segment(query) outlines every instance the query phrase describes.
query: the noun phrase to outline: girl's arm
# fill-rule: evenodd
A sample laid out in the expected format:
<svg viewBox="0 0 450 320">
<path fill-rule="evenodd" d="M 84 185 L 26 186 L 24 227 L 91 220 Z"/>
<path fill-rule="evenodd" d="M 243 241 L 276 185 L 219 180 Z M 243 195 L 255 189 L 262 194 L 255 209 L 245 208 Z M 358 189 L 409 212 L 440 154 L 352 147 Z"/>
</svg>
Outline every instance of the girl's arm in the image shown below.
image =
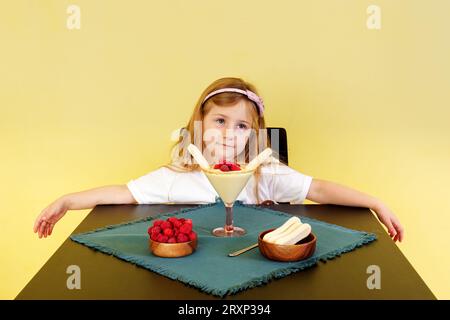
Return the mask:
<svg viewBox="0 0 450 320">
<path fill-rule="evenodd" d="M 389 235 L 393 238 L 394 241 L 402 241 L 404 237 L 404 229 L 395 215 L 383 202 L 376 198 L 345 186 L 329 181 L 318 179 L 313 179 L 308 193 L 306 198 L 317 203 L 364 207 L 372 209 L 376 214 L 379 220 L 387 227 Z"/>
<path fill-rule="evenodd" d="M 66 203 L 68 210 L 72 210 L 87 209 L 95 207 L 96 205 L 107 204 L 135 204 L 137 203 L 126 185 L 112 185 L 110 186 L 105 186 L 91 189 L 84 191 L 68 194 L 63 196 L 61 200 Z"/>
<path fill-rule="evenodd" d="M 126 185 L 114 185 L 110 186 L 105 186 L 79 192 L 67 194 L 57 199 L 44 209 L 42 211 L 36 219 L 33 229 L 35 233 L 38 233 L 39 238 L 46 237 L 52 234 L 54 226 L 65 214 L 69 210 L 89 209 L 102 204 L 137 204 L 137 203 Z"/>
</svg>

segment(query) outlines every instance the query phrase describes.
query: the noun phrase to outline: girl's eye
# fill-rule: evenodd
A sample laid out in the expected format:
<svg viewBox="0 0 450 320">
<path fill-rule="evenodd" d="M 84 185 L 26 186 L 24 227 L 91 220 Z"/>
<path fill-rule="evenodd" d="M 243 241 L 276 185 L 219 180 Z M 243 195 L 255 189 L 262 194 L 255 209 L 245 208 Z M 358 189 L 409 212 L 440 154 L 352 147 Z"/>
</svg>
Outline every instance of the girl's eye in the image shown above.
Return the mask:
<svg viewBox="0 0 450 320">
<path fill-rule="evenodd" d="M 225 120 L 224 122 L 224 119 L 220 118 L 215 120 L 217 121 L 216 122 L 221 125 L 224 124 Z"/>
<path fill-rule="evenodd" d="M 247 125 L 242 123 L 238 125 L 238 128 L 243 130 L 247 129 Z"/>
</svg>

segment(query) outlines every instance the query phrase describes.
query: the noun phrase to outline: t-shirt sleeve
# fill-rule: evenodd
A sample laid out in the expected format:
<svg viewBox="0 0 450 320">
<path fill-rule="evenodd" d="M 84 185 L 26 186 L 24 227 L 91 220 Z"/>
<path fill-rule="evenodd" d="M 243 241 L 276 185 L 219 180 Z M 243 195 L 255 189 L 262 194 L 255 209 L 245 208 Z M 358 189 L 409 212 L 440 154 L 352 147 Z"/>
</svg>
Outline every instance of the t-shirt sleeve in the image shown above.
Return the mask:
<svg viewBox="0 0 450 320">
<path fill-rule="evenodd" d="M 150 172 L 138 178 L 131 180 L 126 184 L 128 188 L 138 204 L 150 204 L 167 203 L 168 201 L 170 188 L 175 178 L 176 172 L 164 167 L 158 169 Z"/>
<path fill-rule="evenodd" d="M 282 164 L 271 166 L 270 164 L 268 169 L 271 173 L 271 178 L 270 187 L 274 202 L 289 202 L 292 204 L 302 204 L 306 198 L 313 179 L 311 176 L 302 173 L 295 170 L 290 167 Z"/>
</svg>

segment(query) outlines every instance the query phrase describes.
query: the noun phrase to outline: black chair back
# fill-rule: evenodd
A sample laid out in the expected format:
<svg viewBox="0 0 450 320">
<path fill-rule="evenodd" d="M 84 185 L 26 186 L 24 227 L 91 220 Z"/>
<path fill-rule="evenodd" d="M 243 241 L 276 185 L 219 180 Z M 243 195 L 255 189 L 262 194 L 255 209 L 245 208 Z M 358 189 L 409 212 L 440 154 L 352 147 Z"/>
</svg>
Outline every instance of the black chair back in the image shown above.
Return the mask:
<svg viewBox="0 0 450 320">
<path fill-rule="evenodd" d="M 267 130 L 268 138 L 271 144 L 273 151 L 278 153 L 278 157 L 280 161 L 288 165 L 288 154 L 287 133 L 285 129 L 286 128 L 276 127 L 267 127 Z"/>
</svg>

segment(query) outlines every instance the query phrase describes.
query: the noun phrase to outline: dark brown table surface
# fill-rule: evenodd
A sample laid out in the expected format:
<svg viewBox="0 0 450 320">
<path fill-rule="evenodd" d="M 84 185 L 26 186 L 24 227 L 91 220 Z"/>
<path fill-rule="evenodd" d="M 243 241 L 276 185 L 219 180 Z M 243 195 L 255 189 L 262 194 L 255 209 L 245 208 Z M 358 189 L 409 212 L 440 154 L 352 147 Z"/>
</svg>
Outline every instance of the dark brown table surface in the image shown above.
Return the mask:
<svg viewBox="0 0 450 320">
<path fill-rule="evenodd" d="M 279 204 L 268 207 L 295 215 L 306 216 L 350 228 L 375 233 L 379 237 L 376 241 L 328 261 L 319 263 L 315 266 L 279 279 L 274 279 L 267 284 L 227 296 L 225 299 L 414 299 L 437 299 L 399 249 L 389 237 L 372 212 L 366 208 L 314 204 L 300 205 Z M 221 299 L 202 292 L 197 289 L 106 254 L 94 250 L 74 242 L 68 238 L 58 249 L 18 295 L 15 299 Z M 96 228 L 169 212 L 194 205 L 101 205 L 94 208 L 76 229 L 74 233 L 86 232 Z M 69 290 L 65 284 L 69 276 L 66 272 L 69 265 L 78 265 L 81 270 L 81 289 Z M 367 289 L 367 280 L 369 275 L 366 268 L 371 265 L 378 265 L 381 271 L 381 289 Z"/>
</svg>

